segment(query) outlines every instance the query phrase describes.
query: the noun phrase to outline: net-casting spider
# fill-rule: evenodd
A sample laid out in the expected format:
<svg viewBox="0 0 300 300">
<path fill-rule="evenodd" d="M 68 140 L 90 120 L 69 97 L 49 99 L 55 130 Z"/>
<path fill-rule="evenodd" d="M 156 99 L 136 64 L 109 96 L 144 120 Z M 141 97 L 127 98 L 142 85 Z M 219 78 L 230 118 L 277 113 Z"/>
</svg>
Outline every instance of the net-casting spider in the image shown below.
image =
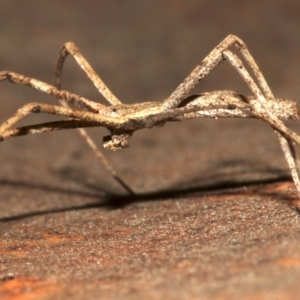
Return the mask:
<svg viewBox="0 0 300 300">
<path fill-rule="evenodd" d="M 55 97 L 59 100 L 62 106 L 39 103 L 29 103 L 20 108 L 15 114 L 0 126 L 0 140 L 4 140 L 21 135 L 32 134 L 70 128 L 78 128 L 81 134 L 116 180 L 130 193 L 135 194 L 132 190 L 117 174 L 105 159 L 94 143 L 83 128 L 90 127 L 104 126 L 110 131 L 110 135 L 103 138 L 104 149 L 114 150 L 121 149 L 127 146 L 130 138 L 135 131 L 144 128 L 150 128 L 154 126 L 161 126 L 170 121 L 181 121 L 186 119 L 207 117 L 214 118 L 224 118 L 233 117 L 262 119 L 271 125 L 278 135 L 281 146 L 289 166 L 297 191 L 300 197 L 300 183 L 296 165 L 296 156 L 293 143 L 300 145 L 300 137 L 284 125 L 284 121 L 296 120 L 298 116 L 298 104 L 292 100 L 280 99 L 274 97 L 265 79 L 243 41 L 234 35 L 229 35 L 218 45 L 208 55 L 175 90 L 168 98 L 161 102 L 148 102 L 132 104 L 124 104 L 116 98 L 92 68 L 72 42 L 68 42 L 61 48 L 55 71 L 55 82 L 53 86 L 29 77 L 8 71 L 0 71 L 0 82 L 7 79 L 11 82 L 26 85 Z M 218 91 L 205 93 L 198 95 L 189 95 L 190 91 L 207 75 L 225 59 L 235 68 L 251 90 L 253 96 L 243 96 L 231 91 Z M 60 89 L 60 80 L 64 61 L 68 54 L 73 57 L 98 90 L 111 105 L 106 106 L 87 99 L 81 96 Z M 30 113 L 47 113 L 68 117 L 65 120 L 15 128 L 12 126 Z M 236 54 L 229 50 L 233 45 L 237 48 L 252 71 L 252 77 Z M 68 103 L 72 103 L 83 110 L 79 110 L 68 107 Z"/>
</svg>

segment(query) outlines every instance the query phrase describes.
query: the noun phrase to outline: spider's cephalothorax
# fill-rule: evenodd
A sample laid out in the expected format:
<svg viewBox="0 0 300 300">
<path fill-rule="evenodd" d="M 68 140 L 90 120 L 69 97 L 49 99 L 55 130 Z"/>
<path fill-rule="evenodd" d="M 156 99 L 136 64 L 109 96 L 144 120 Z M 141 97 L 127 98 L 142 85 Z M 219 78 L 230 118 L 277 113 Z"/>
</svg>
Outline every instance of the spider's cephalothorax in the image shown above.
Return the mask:
<svg viewBox="0 0 300 300">
<path fill-rule="evenodd" d="M 299 114 L 298 106 L 294 101 L 275 98 L 264 77 L 243 41 L 235 36 L 229 35 L 218 45 L 205 58 L 175 90 L 171 95 L 162 102 L 145 102 L 133 104 L 123 104 L 107 87 L 85 59 L 75 45 L 69 41 L 61 49 L 55 72 L 55 82 L 53 86 L 32 78 L 7 71 L 0 71 L 0 81 L 7 80 L 11 82 L 26 85 L 56 97 L 61 102 L 62 106 L 39 103 L 30 103 L 22 107 L 10 118 L 0 126 L 0 141 L 17 136 L 77 127 L 81 134 L 115 179 L 129 192 L 133 194 L 132 190 L 117 174 L 102 155 L 83 127 L 93 127 L 102 126 L 107 128 L 111 134 L 103 139 L 104 148 L 110 150 L 122 149 L 128 146 L 129 140 L 134 131 L 144 128 L 150 128 L 154 126 L 161 126 L 170 121 L 180 121 L 192 118 L 200 118 L 204 117 L 217 118 L 239 117 L 244 118 L 248 117 L 261 119 L 270 124 L 277 134 L 291 172 L 297 191 L 300 197 L 300 183 L 296 165 L 296 154 L 293 143 L 300 145 L 300 137 L 286 126 L 283 122 L 297 119 Z M 218 65 L 224 60 L 228 61 L 236 70 L 247 84 L 252 94 L 251 96 L 243 96 L 231 91 L 218 91 L 206 93 L 199 95 L 190 95 L 191 90 Z M 60 80 L 64 61 L 68 54 L 73 57 L 98 90 L 110 104 L 110 106 L 103 105 L 67 91 L 60 90 Z M 17 128 L 13 127 L 18 121 L 29 114 L 38 112 L 54 114 L 67 117 L 67 120 L 45 123 Z M 253 75 L 252 77 L 239 57 L 230 50 L 231 47 L 236 47 L 249 67 Z M 67 103 L 71 103 L 84 110 L 71 109 Z"/>
</svg>

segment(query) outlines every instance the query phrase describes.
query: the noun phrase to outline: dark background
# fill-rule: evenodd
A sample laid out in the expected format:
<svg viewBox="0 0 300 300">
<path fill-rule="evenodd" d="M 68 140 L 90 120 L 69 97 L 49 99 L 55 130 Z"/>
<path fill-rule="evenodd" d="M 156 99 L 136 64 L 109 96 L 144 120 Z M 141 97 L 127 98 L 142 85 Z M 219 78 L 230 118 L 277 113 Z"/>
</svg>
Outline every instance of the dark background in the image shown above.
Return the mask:
<svg viewBox="0 0 300 300">
<path fill-rule="evenodd" d="M 74 130 L 18 138 L 2 143 L 0 149 L 0 231 L 1 237 L 0 252 L 0 293 L 8 297 L 14 293 L 38 299 L 77 298 L 82 299 L 104 295 L 106 299 L 143 298 L 202 299 L 238 297 L 247 293 L 249 299 L 265 299 L 296 294 L 300 270 L 298 212 L 290 204 L 295 197 L 294 188 L 276 137 L 265 123 L 255 120 L 193 120 L 135 133 L 127 150 L 104 154 L 134 190 L 142 195 L 133 201 L 113 180 Z M 0 5 L 0 69 L 14 71 L 51 83 L 59 48 L 64 42 L 73 41 L 112 91 L 125 103 L 164 100 L 201 60 L 228 34 L 235 34 L 245 41 L 277 97 L 299 100 L 300 36 L 300 1 L 150 1 L 2 1 Z M 4 121 L 22 105 L 31 101 L 57 103 L 55 99 L 25 87 L 3 82 L 0 86 L 0 122 Z M 199 84 L 194 92 L 227 89 L 249 94 L 249 90 L 233 69 L 225 62 Z M 100 102 L 105 102 L 75 63 L 69 58 L 63 76 L 63 88 Z M 107 130 L 97 127 L 89 131 L 99 146 Z M 35 123 L 54 118 L 35 114 L 20 124 Z M 299 124 L 290 126 L 299 133 Z"/>
</svg>

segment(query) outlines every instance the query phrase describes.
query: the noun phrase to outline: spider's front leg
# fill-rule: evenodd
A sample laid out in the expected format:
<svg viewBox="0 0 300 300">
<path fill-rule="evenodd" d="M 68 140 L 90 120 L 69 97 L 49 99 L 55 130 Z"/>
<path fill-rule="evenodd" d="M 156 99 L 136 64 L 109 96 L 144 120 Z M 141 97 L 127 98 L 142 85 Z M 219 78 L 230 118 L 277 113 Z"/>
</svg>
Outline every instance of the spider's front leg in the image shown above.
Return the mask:
<svg viewBox="0 0 300 300">
<path fill-rule="evenodd" d="M 0 127 L 0 139 L 3 140 L 9 139 L 10 137 L 8 133 L 9 131 L 13 126 L 15 124 L 19 121 L 27 116 L 32 113 L 42 113 L 40 112 L 46 113 L 66 116 L 70 116 L 71 114 L 72 109 L 65 108 L 58 106 L 32 102 L 34 103 L 29 103 L 20 108 L 15 114 L 3 123 Z"/>
<path fill-rule="evenodd" d="M 39 80 L 13 72 L 9 71 L 0 71 L 0 81 L 8 80 L 9 82 L 24 85 L 30 87 L 47 94 L 52 96 L 60 100 L 65 100 L 66 102 L 74 104 L 78 107 L 86 109 L 90 111 L 97 112 L 105 106 L 103 105 L 87 99 L 79 95 L 74 94 L 67 91 L 59 90 L 55 87 Z"/>
<path fill-rule="evenodd" d="M 61 86 L 61 78 L 62 70 L 66 57 L 70 54 L 88 77 L 92 82 L 97 89 L 110 104 L 114 105 L 122 103 L 109 89 L 105 84 L 87 61 L 73 42 L 66 42 L 61 48 L 59 53 L 59 57 L 57 61 L 55 72 L 54 85 L 59 90 Z M 105 167 L 111 174 L 131 195 L 135 195 L 133 191 L 117 173 L 112 166 L 104 156 L 86 130 L 82 128 L 77 128 L 80 134 L 92 150 L 97 157 L 98 157 Z M 103 145 L 105 149 L 111 150 L 115 150 L 124 148 L 128 143 L 131 135 L 124 134 L 122 135 L 113 135 L 112 135 L 103 139 Z M 68 103 L 60 99 L 60 103 L 65 107 L 68 107 Z"/>
<path fill-rule="evenodd" d="M 61 48 L 59 52 L 59 57 L 56 64 L 54 83 L 54 85 L 57 89 L 61 89 L 61 76 L 64 63 L 67 56 L 71 55 L 76 62 L 88 77 L 97 89 L 111 105 L 122 105 L 122 103 L 109 89 L 105 84 L 87 61 L 73 42 L 66 42 Z M 104 137 L 103 141 L 103 145 L 105 149 L 110 150 L 116 150 L 121 149 L 126 147 L 129 141 L 131 135 L 125 134 L 121 134 L 113 133 L 109 136 Z M 105 165 L 108 165 L 108 161 L 104 157 L 103 155 L 89 135 L 85 129 L 79 129 L 79 132 L 81 135 L 96 154 Z M 68 104 L 64 101 L 59 101 L 64 107 L 68 107 Z M 104 108 L 99 110 L 100 114 L 107 109 Z M 111 165 L 109 169 L 112 169 Z"/>
<path fill-rule="evenodd" d="M 86 111 L 82 111 L 66 107 L 59 106 L 33 102 L 34 103 L 29 103 L 20 108 L 17 112 L 0 126 L 0 136 L 2 136 L 2 140 L 8 139 L 9 137 L 6 138 L 6 134 L 17 122 L 26 117 L 30 114 L 35 113 L 44 113 L 62 116 L 73 119 L 75 122 L 78 121 L 78 126 L 84 126 L 86 122 L 87 127 L 92 126 L 102 126 L 107 128 L 111 128 L 122 129 L 127 120 L 116 118 L 112 118 L 108 116 L 105 116 Z M 63 124 L 60 129 L 64 129 Z M 76 128 L 76 125 L 71 127 L 72 128 Z M 66 124 L 66 129 L 69 128 Z"/>
<path fill-rule="evenodd" d="M 61 77 L 63 65 L 68 54 L 72 56 L 79 66 L 84 72 L 92 82 L 97 89 L 110 104 L 114 105 L 123 103 L 113 94 L 95 71 L 84 57 L 76 46 L 73 42 L 66 42 L 61 48 L 59 53 L 59 57 L 56 64 L 54 84 L 60 90 L 61 82 Z"/>
</svg>

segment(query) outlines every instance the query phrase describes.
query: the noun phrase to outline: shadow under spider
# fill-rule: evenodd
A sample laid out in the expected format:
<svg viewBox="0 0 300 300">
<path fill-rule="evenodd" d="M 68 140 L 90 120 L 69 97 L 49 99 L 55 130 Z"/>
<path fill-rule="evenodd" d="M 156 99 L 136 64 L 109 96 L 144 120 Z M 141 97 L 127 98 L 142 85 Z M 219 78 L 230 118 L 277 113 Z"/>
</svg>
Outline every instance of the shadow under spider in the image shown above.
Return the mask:
<svg viewBox="0 0 300 300">
<path fill-rule="evenodd" d="M 277 175 L 277 178 L 237 181 L 233 182 L 228 175 L 222 178 L 222 174 L 211 174 L 210 177 L 205 176 L 206 181 L 213 178 L 215 183 L 204 185 L 199 185 L 200 178 L 176 185 L 182 187 L 178 188 L 171 187 L 167 189 L 139 194 L 135 196 L 129 195 L 115 194 L 100 187 L 92 185 L 88 183 L 83 183 L 81 177 L 80 184 L 95 191 L 93 192 L 87 192 L 53 187 L 46 185 L 36 185 L 31 182 L 18 181 L 0 180 L 0 186 L 9 186 L 19 188 L 25 188 L 39 190 L 46 192 L 73 195 L 79 195 L 83 197 L 99 200 L 97 202 L 74 206 L 69 206 L 64 208 L 52 209 L 21 214 L 14 216 L 0 218 L 0 222 L 5 222 L 19 220 L 36 216 L 65 212 L 72 210 L 84 210 L 92 208 L 98 208 L 115 209 L 124 207 L 135 202 L 139 202 L 169 200 L 194 196 L 229 195 L 238 195 L 245 194 L 244 187 L 250 188 L 255 186 L 282 182 L 287 181 L 291 181 L 291 177 L 283 174 L 283 171 L 279 169 L 268 169 L 269 174 Z M 268 191 L 262 193 L 262 189 L 259 187 L 259 194 L 271 196 L 281 201 L 290 202 L 295 199 L 285 196 L 283 200 L 282 194 Z M 253 195 L 257 194 L 256 189 L 252 188 L 247 192 Z M 73 181 L 78 182 L 78 177 L 74 176 Z M 239 175 L 232 173 L 230 175 Z M 184 185 L 188 186 L 185 189 Z"/>
</svg>

